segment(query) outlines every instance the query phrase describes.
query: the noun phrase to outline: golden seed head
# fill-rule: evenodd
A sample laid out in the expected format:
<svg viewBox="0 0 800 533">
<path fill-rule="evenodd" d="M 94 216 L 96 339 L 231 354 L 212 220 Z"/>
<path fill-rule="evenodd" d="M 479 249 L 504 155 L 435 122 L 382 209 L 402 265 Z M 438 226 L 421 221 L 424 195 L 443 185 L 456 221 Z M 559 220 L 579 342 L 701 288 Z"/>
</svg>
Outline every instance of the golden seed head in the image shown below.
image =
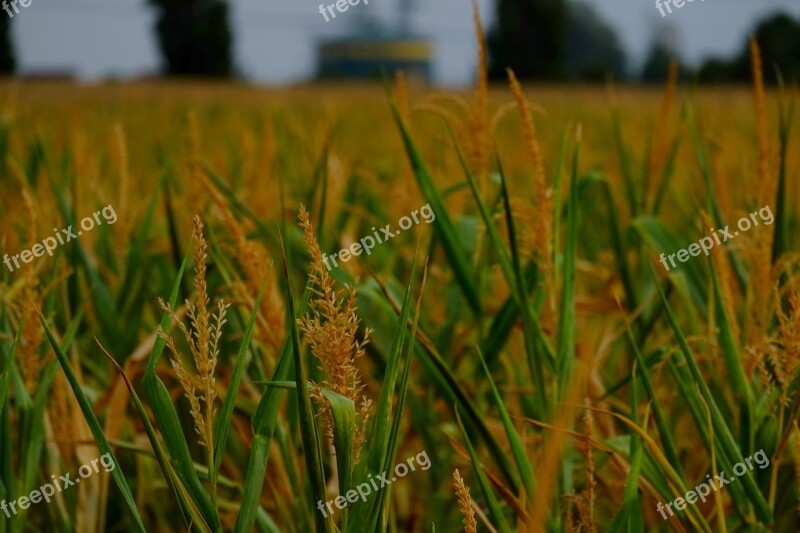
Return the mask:
<svg viewBox="0 0 800 533">
<path fill-rule="evenodd" d="M 206 273 L 207 243 L 203 235 L 203 225 L 199 216 L 195 216 L 193 233 L 195 268 L 195 301 L 185 301 L 191 330 L 163 300 L 159 299 L 160 305 L 171 317 L 182 333 L 190 349 L 194 365 L 194 373 L 188 368 L 172 337 L 160 329 L 159 334 L 165 341 L 170 354 L 170 362 L 190 404 L 190 408 L 201 445 L 207 448 L 212 447 L 212 421 L 215 410 L 214 405 L 217 395 L 215 387 L 215 372 L 219 354 L 219 344 L 229 305 L 220 300 L 217 304 L 217 312 L 209 315 L 208 309 L 209 299 L 205 277 Z"/>
<path fill-rule="evenodd" d="M 475 516 L 475 512 L 472 506 L 470 494 L 470 490 L 460 475 L 458 468 L 453 471 L 454 489 L 459 502 L 459 506 L 463 517 L 463 522 L 465 533 L 477 533 L 477 522 Z"/>
<path fill-rule="evenodd" d="M 546 279 L 552 271 L 552 255 L 553 249 L 552 218 L 547 214 L 552 212 L 552 199 L 547 185 L 544 161 L 538 138 L 537 131 L 530 112 L 530 108 L 521 86 L 512 70 L 508 68 L 509 83 L 518 107 L 523 124 L 527 146 L 533 163 L 534 177 L 534 197 L 533 208 L 535 212 L 541 214 L 533 219 L 534 224 L 533 233 L 536 237 L 536 246 L 540 256 L 540 264 Z"/>
<path fill-rule="evenodd" d="M 357 290 L 347 287 L 341 291 L 336 290 L 334 281 L 327 273 L 307 210 L 301 205 L 299 215 L 300 225 L 304 232 L 304 239 L 311 255 L 310 290 L 313 296 L 309 302 L 309 310 L 303 318 L 298 320 L 298 324 L 326 377 L 322 385 L 353 400 L 359 407 L 360 427 L 354 437 L 354 460 L 358 460 L 359 453 L 363 440 L 371 402 L 360 394 L 364 387 L 355 362 L 364 355 L 371 331 L 368 327 L 362 339 L 358 341 L 357 336 L 360 320 L 357 314 L 356 300 Z M 323 424 L 329 437 L 332 437 L 332 421 L 324 400 L 321 408 Z"/>
</svg>

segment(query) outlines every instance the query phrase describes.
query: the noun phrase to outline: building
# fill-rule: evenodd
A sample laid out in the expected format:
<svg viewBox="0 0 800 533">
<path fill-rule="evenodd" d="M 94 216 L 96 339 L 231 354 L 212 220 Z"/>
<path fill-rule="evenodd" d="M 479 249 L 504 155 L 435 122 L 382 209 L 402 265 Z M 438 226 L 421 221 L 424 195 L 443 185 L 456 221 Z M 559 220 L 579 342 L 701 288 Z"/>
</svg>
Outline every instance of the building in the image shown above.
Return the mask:
<svg viewBox="0 0 800 533">
<path fill-rule="evenodd" d="M 379 77 L 382 67 L 390 74 L 399 69 L 404 70 L 408 76 L 430 81 L 432 73 L 433 48 L 430 42 L 423 38 L 409 36 L 383 37 L 354 36 L 322 42 L 318 47 L 318 77 L 326 79 L 366 79 Z"/>
<path fill-rule="evenodd" d="M 433 45 L 428 39 L 414 34 L 411 28 L 411 17 L 413 10 L 413 0 L 399 0 L 399 19 L 392 28 L 380 24 L 366 11 L 362 10 L 350 35 L 320 42 L 317 48 L 317 77 L 324 79 L 373 79 L 379 77 L 383 68 L 390 74 L 402 68 L 408 76 L 428 81 L 432 75 Z"/>
</svg>

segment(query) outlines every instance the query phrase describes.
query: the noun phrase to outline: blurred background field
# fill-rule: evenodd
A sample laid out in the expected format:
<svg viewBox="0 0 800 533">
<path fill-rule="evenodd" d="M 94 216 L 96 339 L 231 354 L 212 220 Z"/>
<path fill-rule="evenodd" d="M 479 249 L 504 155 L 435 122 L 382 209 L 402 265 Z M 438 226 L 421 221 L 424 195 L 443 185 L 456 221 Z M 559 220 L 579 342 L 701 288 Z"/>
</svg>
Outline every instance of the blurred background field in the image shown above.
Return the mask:
<svg viewBox="0 0 800 533">
<path fill-rule="evenodd" d="M 182 173 L 179 157 L 188 157 L 186 116 L 195 111 L 202 134 L 203 159 L 233 182 L 254 192 L 281 173 L 293 194 L 308 194 L 325 143 L 331 143 L 331 174 L 337 191 L 344 191 L 349 181 L 357 179 L 362 197 L 381 197 L 386 189 L 403 183 L 405 157 L 381 87 L 365 84 L 307 85 L 283 90 L 221 84 L 176 82 L 89 86 L 51 83 L 6 83 L 2 90 L 4 143 L 22 165 L 36 159 L 36 143 L 40 141 L 52 165 L 68 160 L 97 203 L 120 199 L 117 124 L 123 127 L 127 144 L 129 175 L 143 191 L 153 192 L 168 154 L 171 173 Z M 597 169 L 618 180 L 619 160 L 611 125 L 612 107 L 618 108 L 626 147 L 640 159 L 632 163 L 642 166 L 654 135 L 664 145 L 678 138 L 684 139 L 676 158 L 674 185 L 665 201 L 669 214 L 680 220 L 696 209 L 688 199 L 702 189 L 686 125 L 686 105 L 692 105 L 714 155 L 712 161 L 729 186 L 720 192 L 739 202 L 748 191 L 746 184 L 758 156 L 751 149 L 755 120 L 750 89 L 742 87 L 719 87 L 679 93 L 666 123 L 660 123 L 658 113 L 663 91 L 657 88 L 538 85 L 528 91 L 544 154 L 557 154 L 566 126 L 582 124 L 584 138 L 583 161 L 588 169 Z M 443 117 L 430 109 L 430 102 L 441 101 L 445 94 L 470 98 L 467 92 L 444 93 L 421 86 L 412 86 L 409 97 L 416 107 L 412 122 L 426 141 L 419 143 L 443 187 L 463 180 L 459 164 L 451 152 Z M 490 110 L 503 112 L 497 118 L 497 138 L 509 175 L 519 175 L 529 165 L 518 114 L 508 107 L 512 97 L 506 88 L 494 87 L 490 93 Z M 385 203 L 387 221 L 398 220 L 422 196 L 412 187 L 403 203 Z M 267 213 L 277 213 L 279 200 L 252 196 Z M 768 99 L 768 114 L 775 117 L 778 105 L 774 96 Z M 463 114 L 455 103 L 447 101 L 443 107 L 455 115 Z M 546 158 L 549 176 L 555 171 L 555 158 Z M 788 160 L 787 174 L 795 173 L 797 161 Z M 530 192 L 530 183 L 521 181 L 521 192 Z M 467 190 L 453 197 L 468 200 Z"/>
</svg>

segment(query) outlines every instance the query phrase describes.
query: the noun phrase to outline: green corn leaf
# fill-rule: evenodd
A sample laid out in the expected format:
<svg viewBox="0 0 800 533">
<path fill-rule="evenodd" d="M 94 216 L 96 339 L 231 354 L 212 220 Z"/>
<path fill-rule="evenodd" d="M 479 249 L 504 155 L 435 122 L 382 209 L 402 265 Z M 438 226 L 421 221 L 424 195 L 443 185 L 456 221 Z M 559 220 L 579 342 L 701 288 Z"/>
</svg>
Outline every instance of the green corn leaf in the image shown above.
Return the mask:
<svg viewBox="0 0 800 533">
<path fill-rule="evenodd" d="M 715 307 L 719 331 L 718 338 L 721 351 L 728 375 L 730 384 L 739 398 L 741 428 L 741 437 L 740 441 L 742 453 L 749 455 L 754 452 L 755 426 L 755 412 L 753 394 L 738 351 L 729 315 L 723 299 L 721 284 L 716 270 L 712 264 L 711 269 L 714 291 Z"/>
<path fill-rule="evenodd" d="M 656 217 L 660 211 L 665 196 L 674 173 L 675 162 L 683 139 L 682 135 L 678 135 L 672 143 L 669 150 L 668 155 L 654 198 L 651 216 Z"/>
<path fill-rule="evenodd" d="M 297 386 L 297 397 L 300 419 L 300 427 L 313 501 L 326 499 L 326 488 L 323 469 L 322 446 L 307 386 L 308 381 L 307 372 L 301 352 L 299 333 L 296 322 L 297 318 L 291 281 L 285 251 L 281 242 L 283 260 L 284 274 L 287 284 L 288 295 L 289 325 L 294 357 L 295 371 Z M 331 532 L 335 529 L 331 516 L 325 517 L 321 513 L 315 514 L 317 531 Z"/>
<path fill-rule="evenodd" d="M 0 360 L 0 411 L 4 408 L 8 390 L 10 378 L 12 373 L 11 366 L 13 363 L 16 349 L 19 344 L 20 336 L 25 324 L 24 318 L 20 323 L 14 338 L 14 340 L 7 354 L 2 354 L 2 360 Z"/>
<path fill-rule="evenodd" d="M 702 316 L 708 316 L 707 301 L 708 293 L 701 267 L 701 261 L 689 261 L 685 263 L 676 262 L 678 268 L 672 268 L 671 263 L 665 259 L 670 269 L 668 273 L 675 287 L 682 296 L 692 303 L 695 308 L 699 310 Z M 640 217 L 631 222 L 632 227 L 636 230 L 647 245 L 657 254 L 663 253 L 667 255 L 674 253 L 681 248 L 687 247 L 689 243 L 682 243 L 666 227 L 661 221 L 648 217 Z"/>
<path fill-rule="evenodd" d="M 497 163 L 500 177 L 502 198 L 504 203 L 506 221 L 513 265 L 515 284 L 521 295 L 518 301 L 518 306 L 522 317 L 527 359 L 530 373 L 533 380 L 537 402 L 534 413 L 539 418 L 544 419 L 548 418 L 549 409 L 544 378 L 544 366 L 541 353 L 537 351 L 536 346 L 544 346 L 544 352 L 552 366 L 555 361 L 555 357 L 549 341 L 543 333 L 536 317 L 531 311 L 529 303 L 524 296 L 527 292 L 526 280 L 522 271 L 520 254 L 517 243 L 515 223 L 513 219 L 510 196 L 501 161 L 498 157 Z"/>
<path fill-rule="evenodd" d="M 112 345 L 117 346 L 126 336 L 120 328 L 115 310 L 115 304 L 110 291 L 90 259 L 81 239 L 74 240 L 67 245 L 72 245 L 83 269 L 92 291 L 92 300 L 96 308 L 96 316 L 102 328 L 105 336 Z M 67 226 L 75 226 L 75 218 L 59 185 L 51 178 L 51 189 L 56 199 L 63 217 Z"/>
<path fill-rule="evenodd" d="M 448 364 L 437 350 L 434 345 L 426 342 L 422 343 L 418 342 L 415 346 L 415 354 L 424 367 L 427 374 L 434 382 L 437 388 L 447 401 L 458 405 L 465 416 L 465 423 L 470 431 L 477 431 L 485 443 L 492 457 L 498 466 L 506 484 L 515 491 L 519 484 L 506 452 L 487 425 L 483 414 L 463 388 Z M 375 291 L 364 291 L 359 294 L 368 299 L 369 304 L 382 314 L 392 313 L 395 317 L 401 313 L 401 308 L 378 298 Z M 386 329 L 382 336 L 390 336 L 390 332 Z M 376 339 L 380 336 L 382 330 L 378 329 Z M 387 293 L 386 298 L 393 301 L 390 297 Z M 394 310 L 389 306 L 395 306 Z M 375 322 L 379 326 L 380 322 Z M 379 344 L 375 342 L 373 346 Z M 390 358 L 387 354 L 386 359 Z"/>
<path fill-rule="evenodd" d="M 227 388 L 224 403 L 218 419 L 215 434 L 216 441 L 214 445 L 215 454 L 214 463 L 214 469 L 218 472 L 223 459 L 230 429 L 231 421 L 235 404 L 245 367 L 246 356 L 263 296 L 269 279 L 265 279 L 258 295 L 242 340 L 230 382 Z"/>
<path fill-rule="evenodd" d="M 630 435 L 630 468 L 625 486 L 622 508 L 612 521 L 609 527 L 609 533 L 616 533 L 623 524 L 627 523 L 626 531 L 632 533 L 637 530 L 632 529 L 634 508 L 641 505 L 641 500 L 639 496 L 638 487 L 643 455 L 643 447 L 642 440 L 635 434 Z M 635 371 L 632 376 L 631 387 L 631 404 L 632 422 L 637 423 L 638 400 Z M 645 418 L 642 427 L 647 428 L 647 419 Z"/>
<path fill-rule="evenodd" d="M 506 533 L 511 531 L 504 514 L 480 463 L 480 459 L 477 454 L 462 423 L 457 406 L 455 412 L 457 422 L 465 441 L 473 466 L 473 470 L 479 485 L 485 497 L 490 514 L 493 519 L 499 533 Z"/>
<path fill-rule="evenodd" d="M 161 194 L 162 187 L 164 186 L 165 176 L 163 172 L 159 174 L 156 189 L 153 193 L 136 231 L 132 236 L 130 247 L 128 251 L 124 278 L 119 290 L 116 305 L 121 314 L 129 316 L 133 299 L 130 295 L 139 295 L 142 291 L 134 290 L 137 283 L 141 283 L 144 276 L 142 268 L 147 256 L 146 248 L 147 244 L 147 238 L 153 225 L 153 219 Z"/>
<path fill-rule="evenodd" d="M 706 191 L 706 198 L 710 214 L 715 224 L 720 228 L 727 227 L 725 226 L 721 210 L 717 201 L 717 195 L 715 194 L 711 171 L 700 134 L 693 114 L 690 115 L 689 127 L 692 141 L 703 181 Z M 736 278 L 741 290 L 746 290 L 748 278 L 746 270 L 738 254 L 732 249 L 728 249 L 728 251 Z"/>
<path fill-rule="evenodd" d="M 391 448 L 392 404 L 395 393 L 395 389 L 400 371 L 400 362 L 407 335 L 407 330 L 406 326 L 410 312 L 412 284 L 410 282 L 406 290 L 384 376 L 380 394 L 373 416 L 369 436 L 369 447 L 366 468 L 366 472 L 359 472 L 358 479 L 364 479 L 383 472 Z M 374 499 L 362 504 L 355 504 L 353 508 L 351 527 L 356 531 L 370 529 L 368 525 L 377 515 L 378 504 Z M 414 279 L 416 271 L 416 261 L 413 261 L 410 279 Z"/>
<path fill-rule="evenodd" d="M 579 138 L 573 155 L 569 197 L 567 205 L 567 221 L 563 268 L 563 279 L 557 340 L 558 350 L 556 364 L 558 371 L 559 394 L 564 394 L 571 375 L 575 357 L 575 332 L 576 322 L 575 299 L 576 261 L 578 234 L 577 236 L 578 219 L 578 168 L 580 157 L 580 140 Z"/>
<path fill-rule="evenodd" d="M 790 247 L 790 231 L 791 231 L 787 190 L 787 169 L 788 153 L 795 109 L 795 99 L 787 104 L 787 96 L 782 77 L 779 75 L 779 128 L 780 158 L 775 203 L 775 222 L 772 255 L 773 264 Z"/>
<path fill-rule="evenodd" d="M 620 277 L 625 291 L 626 303 L 626 309 L 631 312 L 638 308 L 638 299 L 633 280 L 633 276 L 628 261 L 628 248 L 619 220 L 615 203 L 613 197 L 611 188 L 607 180 L 599 177 L 594 173 L 589 175 L 589 179 L 597 182 L 602 191 L 602 196 L 607 206 L 607 210 L 610 224 L 610 230 L 611 240 L 618 264 Z"/>
<path fill-rule="evenodd" d="M 221 531 L 221 525 L 218 513 L 197 475 L 174 403 L 164 383 L 156 374 L 157 364 L 166 345 L 165 340 L 159 336 L 154 344 L 143 379 L 144 390 L 151 404 L 154 416 L 161 431 L 165 446 L 169 454 L 171 463 L 183 486 L 202 513 L 205 522 L 211 531 Z M 189 259 L 188 251 L 182 262 L 172 288 L 168 304 L 173 310 L 180 291 L 182 279 Z M 169 331 L 171 320 L 169 314 L 165 312 L 161 322 L 161 331 Z"/>
<path fill-rule="evenodd" d="M 336 450 L 336 457 L 339 481 L 339 493 L 342 497 L 352 488 L 354 449 L 353 436 L 356 430 L 355 407 L 353 400 L 326 388 L 322 388 L 322 394 L 329 401 L 333 421 L 334 443 Z M 344 509 L 342 517 L 342 530 L 346 531 L 348 520 L 348 508 Z"/>
<path fill-rule="evenodd" d="M 519 319 L 519 307 L 517 304 L 518 297 L 513 294 L 508 296 L 491 323 L 488 334 L 481 344 L 481 350 L 485 355 L 486 362 L 490 367 L 494 368 L 495 362 Z M 535 262 L 529 262 L 524 273 L 526 284 L 529 291 L 535 290 L 534 287 L 539 274 L 538 268 Z"/>
<path fill-rule="evenodd" d="M 648 364 L 644 359 L 629 328 L 627 327 L 628 339 L 634 352 L 636 361 L 635 370 L 641 374 L 642 382 L 646 392 L 651 401 L 654 416 L 661 441 L 664 447 L 664 453 L 671 466 L 678 474 L 683 482 L 686 483 L 686 479 L 682 471 L 678 454 L 677 449 L 675 445 L 666 419 L 655 392 L 655 388 L 653 385 Z M 634 373 L 631 376 L 631 387 L 634 391 L 636 386 L 634 378 Z"/>
<path fill-rule="evenodd" d="M 138 531 L 145 533 L 146 531 L 132 494 L 119 464 L 103 432 L 99 422 L 95 416 L 90 403 L 86 397 L 73 371 L 69 360 L 58 344 L 44 316 L 39 312 L 39 320 L 43 327 L 49 342 L 55 353 L 79 404 L 101 454 L 111 456 L 117 467 L 111 471 L 111 475 L 120 491 L 129 510 L 134 523 Z"/>
<path fill-rule="evenodd" d="M 190 497 L 171 464 L 167 453 L 160 441 L 152 424 L 145 408 L 129 379 L 117 362 L 95 338 L 96 341 L 103 351 L 107 358 L 117 369 L 124 382 L 145 429 L 148 438 L 150 442 L 156 459 L 171 490 L 180 504 L 183 512 L 188 513 L 188 517 L 184 515 L 184 522 L 187 527 L 191 524 L 206 524 L 199 509 Z"/>
<path fill-rule="evenodd" d="M 714 439 L 721 465 L 727 473 L 732 473 L 734 464 L 742 458 L 742 453 L 739 449 L 735 439 L 704 379 L 684 335 L 660 285 L 656 284 L 657 288 L 665 309 L 670 324 L 679 343 L 686 369 L 675 369 L 679 384 L 683 387 L 685 399 L 689 402 L 693 416 L 702 436 L 705 431 L 706 412 L 704 407 L 692 399 L 699 394 L 710 411 L 715 434 Z M 769 506 L 754 479 L 752 473 L 748 470 L 739 479 L 741 483 L 731 483 L 729 487 L 733 499 L 745 519 L 752 520 L 752 512 L 753 506 L 759 519 L 769 523 L 772 519 L 772 514 Z M 693 381 L 697 392 L 692 391 L 693 387 L 685 387 L 684 383 L 691 383 Z M 706 434 L 704 439 L 709 446 L 710 440 Z M 652 278 L 657 279 L 654 269 Z M 746 498 L 742 492 L 746 493 Z"/>
<path fill-rule="evenodd" d="M 413 171 L 422 192 L 435 214 L 434 227 L 445 251 L 446 255 L 461 288 L 474 314 L 478 317 L 483 315 L 478 288 L 477 278 L 474 273 L 469 261 L 468 256 L 445 207 L 444 202 L 434 184 L 431 176 L 424 161 L 417 151 L 415 144 L 402 119 L 393 97 L 387 87 L 386 94 L 392 114 L 399 130 Z"/>
<path fill-rule="evenodd" d="M 408 347 L 404 369 L 399 382 L 396 408 L 389 441 L 390 450 L 386 457 L 383 471 L 388 472 L 392 470 L 395 463 L 400 440 L 400 431 L 402 420 L 402 416 L 407 396 L 409 376 L 413 351 L 416 344 L 416 336 L 420 315 L 421 305 L 427 279 L 427 262 L 416 306 L 416 310 L 410 336 L 407 341 Z M 376 507 L 378 523 L 372 522 L 372 525 L 383 531 L 388 530 L 389 511 L 389 498 L 391 491 L 391 487 L 385 489 L 381 488 L 377 500 L 382 504 Z M 418 241 L 417 251 L 420 246 Z M 412 267 L 413 272 L 416 267 Z"/>
<path fill-rule="evenodd" d="M 530 502 L 534 493 L 536 481 L 535 475 L 521 439 L 514 426 L 487 366 L 482 354 L 478 348 L 478 355 L 487 380 L 491 388 L 493 398 L 500 412 L 502 422 L 507 437 L 519 472 L 520 478 L 525 488 L 526 498 Z"/>
<path fill-rule="evenodd" d="M 560 229 L 562 214 L 562 195 L 563 171 L 567 161 L 570 133 L 570 129 L 568 126 L 563 133 L 556 167 L 553 200 L 553 211 L 552 215 L 553 221 L 553 241 L 551 263 L 553 265 L 557 265 L 559 243 L 561 242 L 560 237 Z M 559 272 L 558 268 L 553 268 L 553 287 L 559 287 Z"/>
<path fill-rule="evenodd" d="M 262 489 L 268 461 L 268 455 L 270 447 L 278 421 L 281 396 L 282 389 L 270 386 L 264 393 L 252 418 L 252 424 L 255 435 L 251 447 L 249 462 L 245 478 L 241 507 L 239 512 L 234 530 L 238 533 L 249 532 L 253 530 L 259 506 Z M 291 339 L 287 338 L 272 376 L 272 381 L 279 382 L 285 379 L 289 375 L 292 363 Z"/>
<path fill-rule="evenodd" d="M 636 192 L 639 188 L 634 179 L 631 160 L 623 137 L 619 110 L 615 107 L 612 112 L 612 127 L 621 169 L 622 176 L 624 180 L 626 194 L 628 202 L 628 207 L 632 218 L 638 214 L 639 202 Z"/>
</svg>

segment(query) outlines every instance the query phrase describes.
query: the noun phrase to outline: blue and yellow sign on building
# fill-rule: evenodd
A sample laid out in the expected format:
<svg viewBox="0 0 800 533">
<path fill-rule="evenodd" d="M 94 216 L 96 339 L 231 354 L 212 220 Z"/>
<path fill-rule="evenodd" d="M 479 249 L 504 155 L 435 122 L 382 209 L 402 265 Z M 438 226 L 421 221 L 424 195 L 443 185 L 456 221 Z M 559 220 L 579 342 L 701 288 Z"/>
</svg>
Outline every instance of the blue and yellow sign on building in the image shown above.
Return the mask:
<svg viewBox="0 0 800 533">
<path fill-rule="evenodd" d="M 427 80 L 431 79 L 432 67 L 433 47 L 427 39 L 414 37 L 350 37 L 323 42 L 318 46 L 319 65 L 317 74 L 322 78 L 359 79 L 379 77 L 382 66 L 390 73 L 399 69 L 405 70 L 407 75 Z"/>
</svg>

